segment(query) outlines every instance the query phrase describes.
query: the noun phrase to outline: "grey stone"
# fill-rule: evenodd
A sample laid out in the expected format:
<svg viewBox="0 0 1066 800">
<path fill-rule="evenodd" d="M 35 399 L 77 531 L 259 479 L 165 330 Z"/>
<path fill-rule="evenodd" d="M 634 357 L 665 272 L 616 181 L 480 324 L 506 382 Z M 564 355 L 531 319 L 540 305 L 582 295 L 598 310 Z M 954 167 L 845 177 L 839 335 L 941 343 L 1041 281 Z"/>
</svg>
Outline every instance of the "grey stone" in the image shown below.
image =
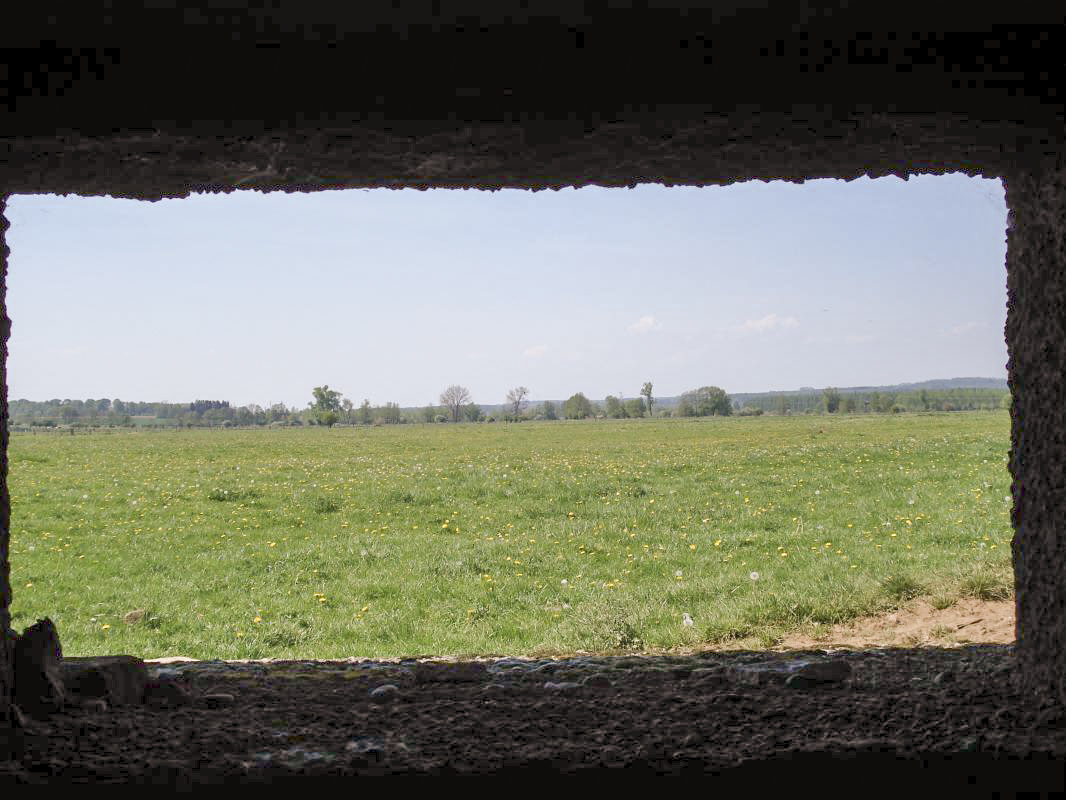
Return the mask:
<svg viewBox="0 0 1066 800">
<path fill-rule="evenodd" d="M 209 708 L 219 708 L 231 706 L 235 703 L 236 698 L 232 693 L 220 692 L 213 692 L 202 696 L 202 700 Z"/>
<path fill-rule="evenodd" d="M 25 629 L 22 635 L 15 638 L 12 650 L 14 673 L 14 702 L 29 716 L 40 719 L 63 707 L 65 700 L 65 689 L 62 671 L 63 655 L 58 633 L 53 622 L 47 616 Z"/>
<path fill-rule="evenodd" d="M 789 688 L 808 688 L 827 685 L 839 684 L 851 677 L 853 670 L 849 663 L 840 659 L 827 662 L 816 662 L 803 667 L 788 677 L 785 683 Z"/>
<path fill-rule="evenodd" d="M 399 687 L 394 684 L 383 684 L 369 691 L 369 696 L 372 701 L 378 703 L 383 703 L 393 701 L 399 694 Z"/>
<path fill-rule="evenodd" d="M 385 751 L 385 744 L 384 740 L 374 737 L 366 737 L 350 741 L 346 744 L 345 749 L 348 752 L 362 754 L 380 753 Z"/>
<path fill-rule="evenodd" d="M 544 688 L 550 690 L 567 690 L 580 688 L 581 684 L 574 682 L 570 682 L 566 681 L 562 682 L 555 682 L 549 681 L 544 683 Z"/>
</svg>

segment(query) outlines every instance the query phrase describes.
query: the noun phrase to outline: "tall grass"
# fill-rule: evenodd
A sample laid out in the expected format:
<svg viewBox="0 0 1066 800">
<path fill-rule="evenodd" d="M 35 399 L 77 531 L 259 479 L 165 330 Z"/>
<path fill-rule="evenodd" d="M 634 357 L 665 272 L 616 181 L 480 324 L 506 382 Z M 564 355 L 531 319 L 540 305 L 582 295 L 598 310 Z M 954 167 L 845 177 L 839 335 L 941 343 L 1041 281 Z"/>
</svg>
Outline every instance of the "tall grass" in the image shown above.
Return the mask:
<svg viewBox="0 0 1066 800">
<path fill-rule="evenodd" d="M 1011 590 L 1007 414 L 975 412 L 966 414 L 576 422 L 325 429 L 155 431 L 68 437 L 12 435 L 11 448 L 13 613 L 20 628 L 47 614 L 56 621 L 67 654 L 116 653 L 232 658 L 517 654 L 700 646 L 769 646 L 786 631 L 808 623 L 829 624 L 895 606 L 917 595 L 1009 597 Z"/>
</svg>

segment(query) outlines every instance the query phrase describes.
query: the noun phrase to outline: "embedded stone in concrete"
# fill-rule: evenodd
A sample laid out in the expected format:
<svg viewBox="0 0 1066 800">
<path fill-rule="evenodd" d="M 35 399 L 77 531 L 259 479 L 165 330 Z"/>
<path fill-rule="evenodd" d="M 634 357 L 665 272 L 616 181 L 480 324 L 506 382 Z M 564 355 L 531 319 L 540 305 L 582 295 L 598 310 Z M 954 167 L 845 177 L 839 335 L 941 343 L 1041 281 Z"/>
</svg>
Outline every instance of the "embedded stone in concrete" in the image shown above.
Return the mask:
<svg viewBox="0 0 1066 800">
<path fill-rule="evenodd" d="M 232 693 L 216 692 L 203 695 L 202 701 L 210 708 L 219 708 L 231 706 L 235 703 L 236 698 Z"/>
<path fill-rule="evenodd" d="M 399 693 L 399 687 L 393 684 L 383 684 L 369 691 L 369 696 L 372 702 L 381 704 L 390 702 L 398 697 Z"/>
<path fill-rule="evenodd" d="M 31 716 L 39 718 L 62 708 L 64 703 L 64 680 L 61 669 L 63 658 L 58 633 L 53 622 L 46 617 L 28 628 L 15 639 L 13 649 L 15 703 L 25 712 Z"/>
<path fill-rule="evenodd" d="M 800 669 L 786 680 L 786 685 L 791 688 L 808 688 L 827 685 L 839 684 L 851 677 L 853 670 L 849 663 L 840 659 L 831 661 L 812 663 Z"/>
<path fill-rule="evenodd" d="M 148 679 L 146 666 L 142 660 L 129 655 L 65 658 L 61 668 L 67 695 L 71 700 L 83 702 L 89 699 L 102 699 L 114 706 L 139 704 L 144 701 L 146 684 Z"/>
</svg>

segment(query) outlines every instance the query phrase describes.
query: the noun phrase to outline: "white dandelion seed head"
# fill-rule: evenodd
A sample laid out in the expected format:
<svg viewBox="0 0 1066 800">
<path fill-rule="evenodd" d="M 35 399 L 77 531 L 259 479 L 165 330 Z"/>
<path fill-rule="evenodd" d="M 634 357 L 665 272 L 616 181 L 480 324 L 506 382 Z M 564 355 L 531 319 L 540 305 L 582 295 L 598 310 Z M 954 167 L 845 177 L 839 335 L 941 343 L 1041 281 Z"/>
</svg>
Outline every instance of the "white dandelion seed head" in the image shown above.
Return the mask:
<svg viewBox="0 0 1066 800">
<path fill-rule="evenodd" d="M 759 573 L 756 571 L 752 571 L 749 576 L 752 581 L 757 581 L 759 578 Z"/>
</svg>

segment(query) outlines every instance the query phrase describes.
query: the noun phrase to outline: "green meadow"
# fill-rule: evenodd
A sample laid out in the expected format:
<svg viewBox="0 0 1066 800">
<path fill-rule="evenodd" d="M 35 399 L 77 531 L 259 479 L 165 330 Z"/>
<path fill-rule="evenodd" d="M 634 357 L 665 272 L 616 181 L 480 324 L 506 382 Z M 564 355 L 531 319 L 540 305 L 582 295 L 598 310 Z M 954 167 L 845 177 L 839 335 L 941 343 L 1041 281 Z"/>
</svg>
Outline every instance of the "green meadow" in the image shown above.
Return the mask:
<svg viewBox="0 0 1066 800">
<path fill-rule="evenodd" d="M 11 451 L 13 623 L 20 629 L 46 615 L 56 621 L 66 655 L 116 653 L 204 658 L 323 658 L 434 655 L 545 655 L 572 652 L 773 645 L 787 630 L 817 630 L 865 613 L 893 608 L 920 594 L 943 606 L 962 595 L 1012 597 L 1008 414 L 1002 412 L 640 420 L 365 427 L 152 431 L 80 434 L 12 434 Z"/>
</svg>

